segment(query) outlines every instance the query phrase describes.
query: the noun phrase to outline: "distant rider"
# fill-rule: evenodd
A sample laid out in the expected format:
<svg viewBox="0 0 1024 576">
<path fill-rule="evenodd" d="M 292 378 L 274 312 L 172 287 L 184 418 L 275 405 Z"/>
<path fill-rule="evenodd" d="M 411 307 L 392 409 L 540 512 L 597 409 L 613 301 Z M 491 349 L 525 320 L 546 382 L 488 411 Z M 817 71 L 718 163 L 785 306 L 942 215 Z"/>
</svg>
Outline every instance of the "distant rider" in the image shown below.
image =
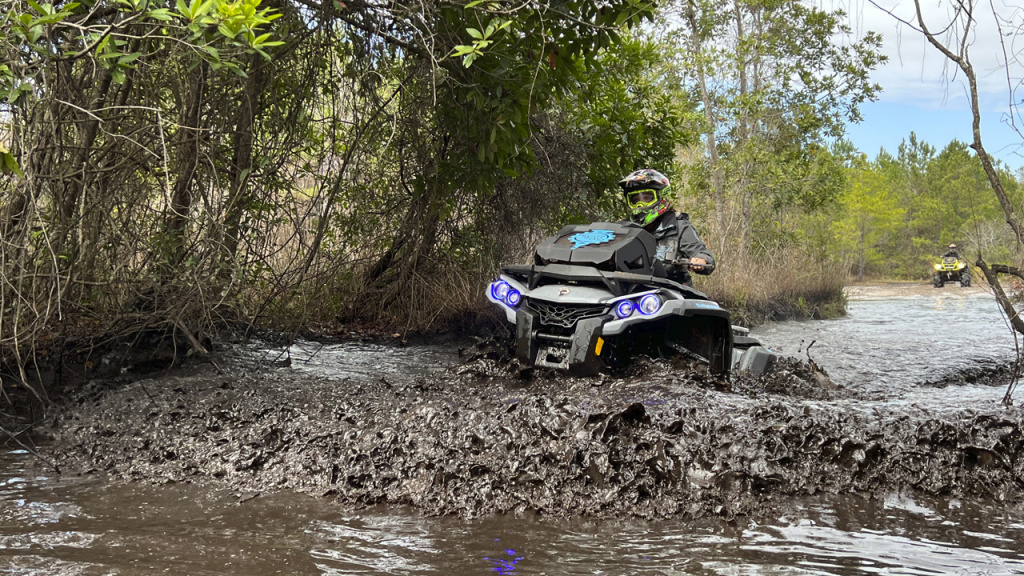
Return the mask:
<svg viewBox="0 0 1024 576">
<path fill-rule="evenodd" d="M 959 260 L 962 258 L 955 243 L 949 245 L 947 252 L 942 255 L 943 258 L 951 257 L 955 258 Z"/>
<path fill-rule="evenodd" d="M 668 278 L 685 285 L 691 285 L 690 271 L 704 275 L 711 274 L 716 266 L 714 258 L 689 221 L 688 214 L 674 211 L 668 198 L 669 179 L 655 169 L 641 169 L 631 173 L 618 183 L 631 211 L 630 220 L 651 233 L 658 242 L 657 256 L 665 265 Z M 689 258 L 688 269 L 676 261 Z"/>
</svg>

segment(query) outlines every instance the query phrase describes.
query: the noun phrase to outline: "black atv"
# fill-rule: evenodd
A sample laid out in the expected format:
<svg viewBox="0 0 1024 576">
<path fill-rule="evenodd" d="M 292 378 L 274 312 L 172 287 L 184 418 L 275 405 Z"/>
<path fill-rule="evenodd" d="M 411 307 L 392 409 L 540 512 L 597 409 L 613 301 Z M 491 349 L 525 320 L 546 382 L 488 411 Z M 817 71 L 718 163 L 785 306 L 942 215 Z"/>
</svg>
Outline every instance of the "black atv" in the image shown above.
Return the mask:
<svg viewBox="0 0 1024 576">
<path fill-rule="evenodd" d="M 503 267 L 500 277 L 487 286 L 487 297 L 504 309 L 507 320 L 515 326 L 517 356 L 530 365 L 560 369 L 580 374 L 595 374 L 606 368 L 620 366 L 641 354 L 651 357 L 684 357 L 704 363 L 714 372 L 747 371 L 757 376 L 771 365 L 776 355 L 749 334 L 747 329 L 731 325 L 729 312 L 694 288 L 669 280 L 663 263 L 655 258 L 657 244 L 653 236 L 638 225 L 601 222 L 566 227 L 537 247 L 532 265 Z"/>
</svg>

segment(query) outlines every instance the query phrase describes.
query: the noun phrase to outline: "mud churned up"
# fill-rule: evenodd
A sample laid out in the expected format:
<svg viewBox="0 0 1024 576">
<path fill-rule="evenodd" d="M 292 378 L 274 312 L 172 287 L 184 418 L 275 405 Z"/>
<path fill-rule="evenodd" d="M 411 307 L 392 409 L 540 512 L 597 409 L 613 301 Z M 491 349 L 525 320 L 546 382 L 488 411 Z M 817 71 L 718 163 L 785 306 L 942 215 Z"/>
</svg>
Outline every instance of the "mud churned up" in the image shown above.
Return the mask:
<svg viewBox="0 0 1024 576">
<path fill-rule="evenodd" d="M 240 499 L 282 489 L 314 494 L 353 508 L 382 504 L 409 504 L 428 514 L 473 516 L 498 513 L 537 513 L 554 516 L 627 516 L 643 518 L 729 516 L 767 511 L 789 496 L 822 493 L 888 494 L 895 490 L 1020 503 L 1024 492 L 1024 418 L 1019 408 L 929 410 L 909 404 L 865 401 L 800 361 L 785 358 L 767 378 L 724 380 L 665 362 L 647 362 L 621 378 L 577 379 L 545 373 L 529 374 L 483 356 L 440 373 L 401 380 L 391 378 L 332 380 L 283 368 L 197 366 L 175 375 L 131 382 L 95 382 L 53 412 L 47 423 L 47 454 L 66 473 L 101 473 L 135 481 L 208 483 L 237 490 Z"/>
</svg>

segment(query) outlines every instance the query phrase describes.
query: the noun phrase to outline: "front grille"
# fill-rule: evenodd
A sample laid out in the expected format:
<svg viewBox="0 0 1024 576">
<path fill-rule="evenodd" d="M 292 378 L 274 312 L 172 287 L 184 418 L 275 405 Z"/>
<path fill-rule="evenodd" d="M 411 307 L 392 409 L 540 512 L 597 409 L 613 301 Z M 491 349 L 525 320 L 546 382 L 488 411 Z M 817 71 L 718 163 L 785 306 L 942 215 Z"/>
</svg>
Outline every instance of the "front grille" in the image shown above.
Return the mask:
<svg viewBox="0 0 1024 576">
<path fill-rule="evenodd" d="M 579 319 L 598 316 L 605 314 L 608 309 L 606 305 L 564 304 L 554 303 L 537 300 L 530 300 L 529 306 L 538 313 L 540 322 L 544 325 L 572 328 Z"/>
</svg>

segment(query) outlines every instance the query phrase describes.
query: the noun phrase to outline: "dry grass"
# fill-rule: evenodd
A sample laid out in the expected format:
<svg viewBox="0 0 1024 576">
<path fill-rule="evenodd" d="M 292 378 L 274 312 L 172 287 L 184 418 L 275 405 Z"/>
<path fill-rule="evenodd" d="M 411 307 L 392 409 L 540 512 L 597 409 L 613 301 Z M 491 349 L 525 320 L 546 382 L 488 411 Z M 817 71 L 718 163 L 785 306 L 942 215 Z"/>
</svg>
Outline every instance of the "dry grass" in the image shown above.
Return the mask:
<svg viewBox="0 0 1024 576">
<path fill-rule="evenodd" d="M 784 256 L 772 260 L 748 256 L 726 255 L 719 257 L 716 270 L 712 276 L 695 278 L 695 286 L 730 310 L 733 316 L 733 323 L 749 327 L 775 320 L 839 317 L 845 313 L 846 300 L 843 291 L 846 276 L 838 265 L 820 264 L 809 264 L 809 259 L 802 254 L 791 252 Z"/>
</svg>

